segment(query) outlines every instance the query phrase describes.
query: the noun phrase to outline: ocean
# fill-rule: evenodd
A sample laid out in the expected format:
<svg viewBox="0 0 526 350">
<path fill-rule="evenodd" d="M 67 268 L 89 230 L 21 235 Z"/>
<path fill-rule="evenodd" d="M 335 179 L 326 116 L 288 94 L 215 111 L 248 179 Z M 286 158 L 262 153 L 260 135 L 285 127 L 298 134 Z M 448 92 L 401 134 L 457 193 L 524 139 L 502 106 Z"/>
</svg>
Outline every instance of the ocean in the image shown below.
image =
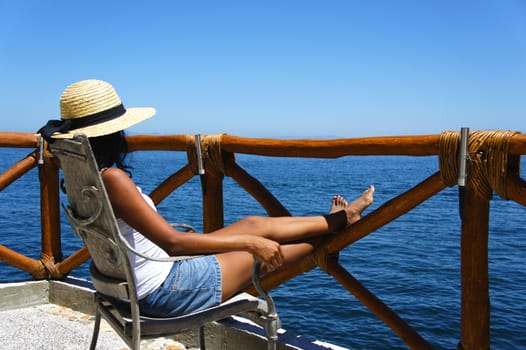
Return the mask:
<svg viewBox="0 0 526 350">
<path fill-rule="evenodd" d="M 460 221 L 458 213 L 458 188 L 448 188 L 413 210 L 345 249 L 340 254 L 341 265 L 404 319 L 437 349 L 455 349 L 460 338 Z M 259 180 L 296 216 L 327 213 L 332 194 L 341 194 L 350 199 L 355 198 L 371 183 L 376 187 L 375 201 L 365 214 L 417 184 L 438 170 L 438 157 L 374 156 L 352 156 L 335 159 L 312 159 L 280 158 L 236 155 L 238 164 Z M 284 329 L 351 349 L 406 349 L 405 344 L 381 321 L 332 278 L 318 268 L 297 277 L 272 291 Z M 526 349 L 526 208 L 494 195 L 491 205 L 489 252 L 491 318 L 491 348 L 496 349 Z M 0 244 L 38 260 L 40 253 L 40 238 L 38 172 L 33 170 L 0 193 Z M 137 152 L 129 156 L 134 179 L 147 194 L 164 179 L 186 163 L 186 154 L 170 152 Z M 158 209 L 170 222 L 186 222 L 201 230 L 201 200 L 199 179 L 195 177 L 162 202 Z M 229 178 L 224 183 L 225 220 L 227 224 L 247 215 L 266 215 L 263 208 Z M 81 242 L 72 233 L 64 217 L 62 229 L 64 255 L 67 256 L 81 247 Z M 0 168 L 2 172 L 30 151 L 17 149 L 0 149 Z M 27 280 L 29 275 L 0 262 L 0 282 Z M 88 263 L 71 272 L 72 276 L 88 278 Z"/>
</svg>

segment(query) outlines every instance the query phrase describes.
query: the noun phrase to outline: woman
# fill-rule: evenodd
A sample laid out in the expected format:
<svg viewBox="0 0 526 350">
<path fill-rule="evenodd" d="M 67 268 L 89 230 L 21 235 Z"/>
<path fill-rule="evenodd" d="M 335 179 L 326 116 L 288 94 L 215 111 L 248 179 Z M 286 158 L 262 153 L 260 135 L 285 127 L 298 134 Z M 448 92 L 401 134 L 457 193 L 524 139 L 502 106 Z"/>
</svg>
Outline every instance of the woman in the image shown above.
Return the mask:
<svg viewBox="0 0 526 350">
<path fill-rule="evenodd" d="M 235 294 L 250 283 L 254 258 L 261 260 L 264 271 L 269 272 L 298 260 L 312 252 L 315 247 L 316 237 L 338 231 L 359 220 L 361 214 L 373 201 L 374 186 L 370 186 L 360 197 L 350 204 L 340 196 L 333 197 L 330 214 L 323 216 L 295 217 L 270 217 L 250 216 L 221 229 L 205 234 L 181 232 L 176 230 L 157 212 L 153 203 L 132 180 L 124 161 L 127 149 L 124 129 L 153 116 L 156 111 L 152 108 L 124 108 L 111 84 L 97 80 L 84 80 L 68 86 L 60 97 L 61 120 L 48 122 L 39 132 L 50 142 L 57 138 L 70 138 L 80 131 L 88 136 L 121 232 L 136 249 L 150 256 L 161 257 L 180 255 L 204 254 L 204 256 L 175 262 L 155 262 L 129 253 L 130 261 L 134 271 L 141 312 L 153 316 L 175 316 L 215 305 Z"/>
</svg>

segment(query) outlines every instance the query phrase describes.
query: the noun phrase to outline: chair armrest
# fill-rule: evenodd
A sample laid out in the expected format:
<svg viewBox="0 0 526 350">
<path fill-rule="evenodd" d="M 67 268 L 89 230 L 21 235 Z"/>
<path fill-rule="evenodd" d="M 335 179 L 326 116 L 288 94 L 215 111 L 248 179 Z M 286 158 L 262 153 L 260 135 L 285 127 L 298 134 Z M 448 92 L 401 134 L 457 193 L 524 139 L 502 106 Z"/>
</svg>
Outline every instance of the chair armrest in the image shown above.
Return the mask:
<svg viewBox="0 0 526 350">
<path fill-rule="evenodd" d="M 177 229 L 181 229 L 185 231 L 186 232 L 196 232 L 195 228 L 192 226 L 187 224 L 181 223 L 170 223 L 171 226 Z"/>
<path fill-rule="evenodd" d="M 259 294 L 266 302 L 267 306 L 267 310 L 266 314 L 262 320 L 264 324 L 263 325 L 267 331 L 267 335 L 268 339 L 273 341 L 277 341 L 277 331 L 281 326 L 281 324 L 273 299 L 267 291 L 262 287 L 260 279 L 261 267 L 261 262 L 256 259 L 254 261 L 252 279 L 255 288 Z"/>
</svg>

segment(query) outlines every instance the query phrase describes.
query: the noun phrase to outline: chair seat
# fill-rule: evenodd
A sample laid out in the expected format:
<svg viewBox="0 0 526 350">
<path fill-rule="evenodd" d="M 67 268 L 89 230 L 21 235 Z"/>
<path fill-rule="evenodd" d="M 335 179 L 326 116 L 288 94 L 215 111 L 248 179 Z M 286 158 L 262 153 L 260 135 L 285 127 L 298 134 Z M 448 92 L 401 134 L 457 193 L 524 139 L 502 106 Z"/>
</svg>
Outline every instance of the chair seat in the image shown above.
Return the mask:
<svg viewBox="0 0 526 350">
<path fill-rule="evenodd" d="M 141 335 L 146 337 L 159 336 L 176 333 L 200 327 L 202 325 L 214 321 L 224 319 L 236 314 L 241 314 L 248 315 L 250 319 L 257 317 L 262 313 L 266 312 L 267 307 L 265 302 L 247 293 L 242 293 L 218 305 L 199 311 L 175 317 L 153 317 L 141 315 L 140 320 Z M 113 298 L 97 293 L 99 310 L 111 324 L 115 322 L 119 324 L 119 328 L 123 329 L 125 334 L 130 335 L 132 334 L 133 321 L 129 303 L 121 300 L 118 301 Z M 107 307 L 111 304 L 112 308 Z"/>
</svg>

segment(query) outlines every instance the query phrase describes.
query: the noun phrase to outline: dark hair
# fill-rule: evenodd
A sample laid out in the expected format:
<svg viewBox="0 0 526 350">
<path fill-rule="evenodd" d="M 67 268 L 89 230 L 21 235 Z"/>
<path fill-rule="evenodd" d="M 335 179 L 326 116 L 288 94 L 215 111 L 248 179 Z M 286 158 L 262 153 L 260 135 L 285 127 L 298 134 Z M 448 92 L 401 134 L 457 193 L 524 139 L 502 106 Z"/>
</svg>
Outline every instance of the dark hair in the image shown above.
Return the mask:
<svg viewBox="0 0 526 350">
<path fill-rule="evenodd" d="M 112 134 L 102 136 L 89 138 L 91 147 L 97 162 L 99 169 L 110 167 L 114 165 L 128 173 L 131 177 L 131 167 L 126 164 L 125 160 L 128 150 L 128 146 L 124 131 L 120 131 Z"/>
</svg>

